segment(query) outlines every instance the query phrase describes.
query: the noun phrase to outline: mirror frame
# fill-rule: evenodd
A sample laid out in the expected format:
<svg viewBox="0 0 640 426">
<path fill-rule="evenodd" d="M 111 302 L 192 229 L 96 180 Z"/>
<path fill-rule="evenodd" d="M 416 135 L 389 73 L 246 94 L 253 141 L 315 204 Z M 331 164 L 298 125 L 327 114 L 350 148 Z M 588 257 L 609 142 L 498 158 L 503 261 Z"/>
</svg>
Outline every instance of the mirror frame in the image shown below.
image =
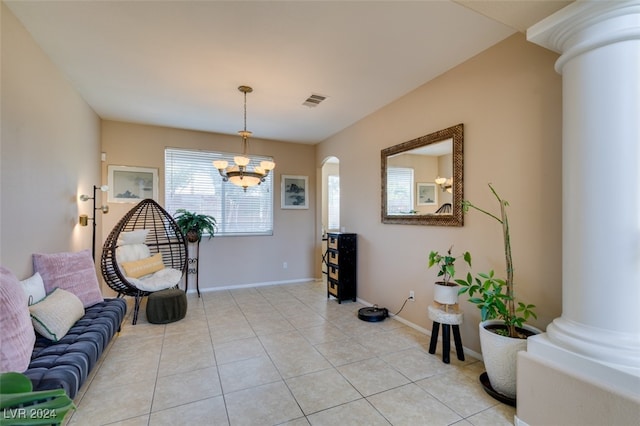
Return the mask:
<svg viewBox="0 0 640 426">
<path fill-rule="evenodd" d="M 462 209 L 463 191 L 463 143 L 464 135 L 462 123 L 382 150 L 381 155 L 381 213 L 382 223 L 391 224 L 398 224 L 444 226 L 463 226 L 463 213 Z M 448 139 L 452 139 L 453 175 L 452 214 L 415 215 L 387 215 L 387 209 L 386 185 L 387 181 L 387 160 L 389 156 L 395 155 Z"/>
</svg>

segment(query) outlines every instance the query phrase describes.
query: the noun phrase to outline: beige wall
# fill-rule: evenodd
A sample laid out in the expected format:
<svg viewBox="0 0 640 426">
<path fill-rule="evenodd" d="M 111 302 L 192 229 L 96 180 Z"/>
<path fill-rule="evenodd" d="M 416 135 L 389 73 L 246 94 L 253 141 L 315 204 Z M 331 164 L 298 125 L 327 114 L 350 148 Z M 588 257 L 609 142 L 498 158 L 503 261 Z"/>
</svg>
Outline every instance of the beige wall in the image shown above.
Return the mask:
<svg viewBox="0 0 640 426">
<path fill-rule="evenodd" d="M 78 194 L 92 194 L 93 185 L 99 183 L 99 141 L 100 121 L 96 114 L 80 97 L 37 45 L 8 8 L 2 3 L 1 22 L 1 163 L 0 264 L 10 269 L 22 280 L 32 273 L 32 252 L 49 252 L 74 251 L 91 247 L 91 226 L 84 228 L 77 225 L 78 214 L 92 215 L 90 202 L 78 202 Z"/>
<path fill-rule="evenodd" d="M 276 164 L 274 179 L 274 232 L 272 236 L 215 237 L 210 240 L 204 238 L 200 245 L 200 268 L 199 283 L 201 289 L 241 285 L 250 285 L 277 282 L 298 281 L 313 278 L 315 262 L 315 237 L 314 228 L 316 207 L 314 165 L 315 146 L 271 141 L 250 138 L 249 154 L 274 156 Z M 224 135 L 110 121 L 103 121 L 102 126 L 102 150 L 107 156 L 107 161 L 103 163 L 103 183 L 107 181 L 107 165 L 120 165 L 157 168 L 159 172 L 159 203 L 164 204 L 164 148 L 170 147 L 237 152 L 241 149 L 241 138 L 236 135 Z M 310 201 L 308 210 L 281 210 L 280 205 L 280 179 L 281 175 L 309 175 Z M 106 217 L 102 231 L 105 237 L 117 222 L 133 205 L 109 202 L 110 212 Z M 288 268 L 282 268 L 285 261 Z"/>
<path fill-rule="evenodd" d="M 509 209 L 517 294 L 526 302 L 536 304 L 539 319 L 533 324 L 543 328 L 561 312 L 561 78 L 552 68 L 558 55 L 525 41 L 524 35 L 516 34 L 396 101 L 318 145 L 317 159 L 335 156 L 340 160 L 341 192 L 341 224 L 347 231 L 359 234 L 358 297 L 397 312 L 411 290 L 415 290 L 416 302 L 407 304 L 400 316 L 429 330 L 431 324 L 426 315 L 426 306 L 433 301 L 432 285 L 437 271 L 427 269 L 427 256 L 430 250 L 445 250 L 452 245 L 457 253 L 467 250 L 472 253 L 474 270 L 483 271 L 493 268 L 503 274 L 504 268 L 503 248 L 499 224 L 478 213 L 471 212 L 465 216 L 465 226 L 457 228 L 382 224 L 380 218 L 380 150 L 459 123 L 464 123 L 464 198 L 497 212 L 497 206 L 487 186 L 490 181 L 502 196 L 510 202 Z M 465 322 L 462 327 L 464 345 L 479 352 L 478 332 L 479 310 L 464 300 Z"/>
<path fill-rule="evenodd" d="M 395 312 L 413 289 L 416 293 L 416 302 L 408 304 L 400 316 L 427 329 L 426 307 L 431 301 L 435 270 L 426 270 L 426 260 L 429 250 L 444 250 L 453 244 L 456 251 L 471 250 L 477 270 L 504 269 L 499 225 L 476 213 L 469 213 L 462 228 L 386 225 L 380 223 L 380 153 L 382 149 L 462 122 L 465 126 L 464 197 L 490 209 L 497 208 L 486 185 L 490 181 L 510 203 L 512 238 L 518 296 L 538 306 L 539 320 L 533 323 L 542 328 L 561 313 L 561 78 L 553 70 L 556 54 L 526 42 L 518 33 L 314 147 L 253 139 L 249 151 L 276 157 L 274 235 L 269 237 L 217 237 L 201 244 L 201 287 L 209 287 L 291 281 L 320 276 L 321 197 L 313 192 L 321 187 L 321 161 L 329 156 L 339 157 L 341 182 L 341 228 L 359 234 L 359 297 Z M 0 262 L 22 278 L 31 273 L 31 253 L 76 250 L 91 247 L 91 229 L 76 226 L 78 213 L 92 214 L 89 203 L 78 203 L 77 194 L 90 192 L 93 184 L 106 183 L 107 164 L 155 167 L 159 169 L 161 200 L 163 188 L 163 151 L 165 146 L 238 151 L 239 137 L 106 121 L 102 123 L 37 46 L 6 7 L 2 6 L 2 201 Z M 310 210 L 280 210 L 280 174 L 308 175 L 311 192 Z M 464 302 L 463 344 L 479 352 L 477 337 L 478 310 Z M 98 243 L 130 206 L 111 203 L 111 212 L 105 216 L 98 215 L 99 229 Z M 100 150 L 107 153 L 100 177 Z"/>
</svg>

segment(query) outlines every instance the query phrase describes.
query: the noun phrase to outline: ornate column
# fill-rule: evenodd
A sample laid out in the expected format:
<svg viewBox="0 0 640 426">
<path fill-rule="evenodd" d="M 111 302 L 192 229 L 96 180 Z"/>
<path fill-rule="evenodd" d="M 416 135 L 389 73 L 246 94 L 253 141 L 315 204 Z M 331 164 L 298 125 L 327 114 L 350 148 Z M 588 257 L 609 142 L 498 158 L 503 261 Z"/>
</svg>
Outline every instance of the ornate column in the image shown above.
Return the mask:
<svg viewBox="0 0 640 426">
<path fill-rule="evenodd" d="M 529 339 L 527 354 L 520 357 L 519 361 L 544 363 L 590 382 L 634 397 L 640 397 L 640 0 L 626 1 L 577 1 L 530 28 L 527 34 L 528 40 L 562 54 L 555 65 L 563 80 L 563 314 L 549 325 L 546 333 Z M 520 383 L 521 374 L 519 363 L 518 380 L 518 396 L 528 383 Z"/>
<path fill-rule="evenodd" d="M 563 313 L 547 329 L 549 339 L 556 344 L 593 358 L 625 368 L 640 368 L 640 64 L 640 1 L 623 2 L 594 2 L 576 3 L 531 28 L 528 33 L 529 40 L 561 53 L 555 68 L 563 77 Z"/>
</svg>

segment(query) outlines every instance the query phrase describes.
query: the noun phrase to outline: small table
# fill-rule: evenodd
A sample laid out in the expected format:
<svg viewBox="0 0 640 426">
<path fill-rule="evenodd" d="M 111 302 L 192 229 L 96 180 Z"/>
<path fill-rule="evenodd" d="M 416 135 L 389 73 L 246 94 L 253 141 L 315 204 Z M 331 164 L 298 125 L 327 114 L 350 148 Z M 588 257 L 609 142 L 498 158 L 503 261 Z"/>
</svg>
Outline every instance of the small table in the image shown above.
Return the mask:
<svg viewBox="0 0 640 426">
<path fill-rule="evenodd" d="M 443 362 L 448 364 L 450 361 L 450 328 L 452 325 L 457 357 L 461 361 L 465 361 L 459 328 L 463 321 L 463 313 L 460 313 L 455 309 L 444 310 L 444 305 L 437 304 L 428 306 L 428 313 L 429 317 L 433 322 L 430 344 L 429 349 L 429 353 L 434 354 L 436 350 L 440 323 L 442 325 L 443 343 L 442 358 Z"/>
</svg>

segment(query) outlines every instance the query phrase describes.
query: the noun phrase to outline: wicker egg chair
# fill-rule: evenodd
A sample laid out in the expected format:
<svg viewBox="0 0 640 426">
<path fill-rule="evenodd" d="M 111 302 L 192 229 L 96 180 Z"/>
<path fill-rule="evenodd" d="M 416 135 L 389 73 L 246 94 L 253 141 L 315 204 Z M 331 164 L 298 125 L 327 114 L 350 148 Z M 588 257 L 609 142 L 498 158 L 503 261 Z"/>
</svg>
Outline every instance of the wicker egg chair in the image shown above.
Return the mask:
<svg viewBox="0 0 640 426">
<path fill-rule="evenodd" d="M 162 259 L 166 268 L 171 268 L 182 272 L 181 280 L 187 269 L 187 245 L 186 240 L 173 218 L 157 203 L 151 199 L 145 199 L 135 206 L 120 220 L 107 237 L 104 244 L 101 259 L 101 269 L 103 277 L 108 286 L 118 293 L 118 297 L 130 296 L 135 298 L 135 304 L 132 324 L 136 324 L 140 305 L 142 298 L 152 293 L 138 288 L 130 282 L 121 270 L 116 259 L 116 254 L 121 233 L 139 230 L 150 230 L 144 242 L 148 247 L 151 255 L 161 253 Z"/>
</svg>

